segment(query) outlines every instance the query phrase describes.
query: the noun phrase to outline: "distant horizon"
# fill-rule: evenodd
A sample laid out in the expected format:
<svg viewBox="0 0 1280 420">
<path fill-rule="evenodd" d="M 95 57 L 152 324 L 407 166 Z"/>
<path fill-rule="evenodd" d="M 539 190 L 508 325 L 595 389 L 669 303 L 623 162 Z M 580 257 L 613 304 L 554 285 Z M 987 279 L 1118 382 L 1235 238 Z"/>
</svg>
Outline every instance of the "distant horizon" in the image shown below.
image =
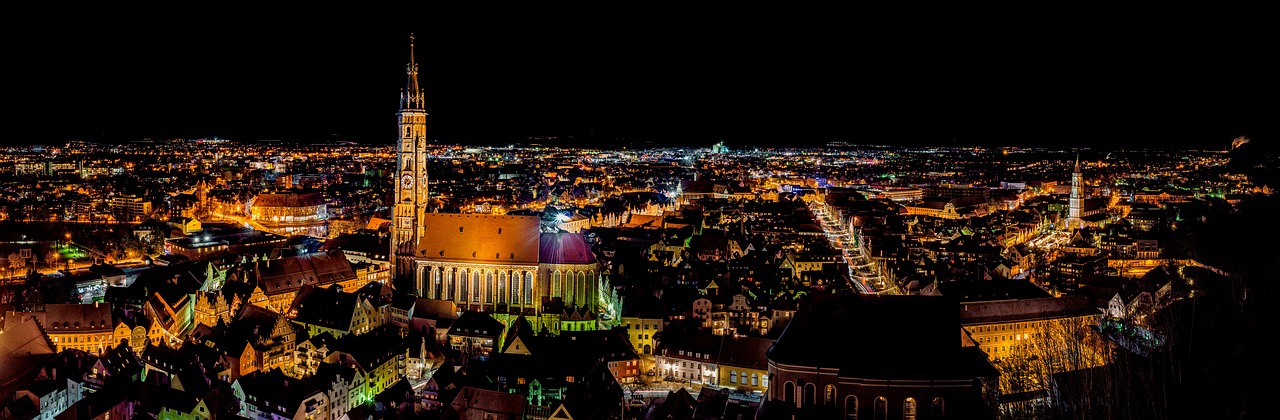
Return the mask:
<svg viewBox="0 0 1280 420">
<path fill-rule="evenodd" d="M 482 147 L 494 147 L 540 145 L 549 147 L 595 149 L 614 149 L 624 147 L 685 148 L 709 148 L 720 141 L 733 152 L 744 148 L 761 149 L 830 149 L 840 147 L 893 148 L 1008 148 L 1054 150 L 1112 150 L 1228 151 L 1234 138 L 1221 142 L 1221 147 L 1191 147 L 1185 144 L 1165 143 L 1166 148 L 1153 145 L 1128 145 L 1060 144 L 1052 145 L 943 142 L 898 144 L 850 141 L 846 140 L 795 140 L 788 146 L 741 142 L 722 139 L 709 139 L 700 142 L 689 140 L 646 140 L 576 143 L 583 138 L 571 136 L 535 136 L 541 138 L 513 140 L 467 141 L 428 140 L 431 144 Z M 7 147 L 61 147 L 71 142 L 80 142 L 118 146 L 151 142 L 188 141 L 215 138 L 234 144 L 248 145 L 270 143 L 277 143 L 304 146 L 308 145 L 333 146 L 339 143 L 365 147 L 394 147 L 394 141 L 368 142 L 344 138 L 316 139 L 312 140 L 271 138 L 243 139 L 215 136 L 189 137 L 144 137 L 131 140 L 106 141 L 83 139 L 73 139 L 58 143 L 36 143 L 20 145 L 7 145 Z M 1271 142 L 1260 142 L 1248 136 L 1239 136 L 1249 138 L 1251 144 L 1266 146 Z M 832 146 L 831 143 L 845 143 L 839 146 Z M 1207 143 L 1202 146 L 1212 146 Z"/>
</svg>

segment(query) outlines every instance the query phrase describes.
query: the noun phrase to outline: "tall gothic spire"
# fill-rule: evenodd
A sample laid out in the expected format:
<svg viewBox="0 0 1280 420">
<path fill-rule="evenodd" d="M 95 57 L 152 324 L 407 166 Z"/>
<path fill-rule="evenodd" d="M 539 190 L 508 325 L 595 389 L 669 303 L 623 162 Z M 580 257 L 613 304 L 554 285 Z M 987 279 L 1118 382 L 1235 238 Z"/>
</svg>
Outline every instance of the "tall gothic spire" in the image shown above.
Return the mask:
<svg viewBox="0 0 1280 420">
<path fill-rule="evenodd" d="M 402 92 L 402 100 L 401 109 L 424 109 L 425 98 L 420 88 L 418 80 L 418 66 L 415 59 L 414 50 L 414 35 L 411 33 L 409 38 L 410 42 L 410 57 L 406 69 L 408 78 L 406 87 Z"/>
<path fill-rule="evenodd" d="M 1079 157 L 1078 153 L 1077 153 L 1073 172 L 1077 172 L 1076 173 L 1080 172 L 1079 169 Z"/>
</svg>

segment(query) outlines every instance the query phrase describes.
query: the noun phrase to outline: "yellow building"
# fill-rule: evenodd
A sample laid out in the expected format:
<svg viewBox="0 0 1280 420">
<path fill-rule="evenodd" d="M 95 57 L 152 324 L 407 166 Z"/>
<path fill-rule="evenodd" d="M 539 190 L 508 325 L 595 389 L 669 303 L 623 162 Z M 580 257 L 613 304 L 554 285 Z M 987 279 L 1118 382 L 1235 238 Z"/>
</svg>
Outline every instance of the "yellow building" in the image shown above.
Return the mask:
<svg viewBox="0 0 1280 420">
<path fill-rule="evenodd" d="M 66 349 L 77 349 L 96 355 L 116 345 L 115 330 L 109 304 L 96 304 L 46 304 L 44 312 L 16 313 L 6 317 L 18 317 L 19 322 L 33 319 L 39 324 L 55 346 L 55 350 L 60 352 Z"/>
<path fill-rule="evenodd" d="M 1098 346 L 1091 326 L 1098 325 L 1102 313 L 1087 296 L 1077 295 L 1059 298 L 1049 297 L 1025 299 L 1007 299 L 961 303 L 961 324 L 971 339 L 988 357 L 995 367 L 1006 373 L 1001 376 L 1001 390 L 1005 392 L 1023 392 L 1043 389 L 1047 378 L 1010 373 L 1032 371 L 1047 375 L 1098 366 L 1105 363 L 1105 348 Z M 1044 363 L 1043 369 L 1024 369 L 1028 363 Z M 1065 360 L 1062 355 L 1071 355 Z"/>
<path fill-rule="evenodd" d="M 126 341 L 135 354 L 141 354 L 148 343 L 157 344 L 163 343 L 165 336 L 165 330 L 156 322 L 147 317 L 146 316 L 121 317 L 118 321 L 114 330 L 113 346 Z"/>
<path fill-rule="evenodd" d="M 636 353 L 643 356 L 652 355 L 657 344 L 654 339 L 655 335 L 663 331 L 665 318 L 661 309 L 661 303 L 649 296 L 641 296 L 634 298 L 628 297 L 624 302 L 624 313 L 621 319 L 621 325 L 627 327 L 627 336 Z"/>
<path fill-rule="evenodd" d="M 766 355 L 769 348 L 774 343 L 773 339 L 728 336 L 723 342 L 718 359 L 718 377 L 720 386 L 760 394 L 764 393 L 768 387 L 768 361 Z"/>
</svg>

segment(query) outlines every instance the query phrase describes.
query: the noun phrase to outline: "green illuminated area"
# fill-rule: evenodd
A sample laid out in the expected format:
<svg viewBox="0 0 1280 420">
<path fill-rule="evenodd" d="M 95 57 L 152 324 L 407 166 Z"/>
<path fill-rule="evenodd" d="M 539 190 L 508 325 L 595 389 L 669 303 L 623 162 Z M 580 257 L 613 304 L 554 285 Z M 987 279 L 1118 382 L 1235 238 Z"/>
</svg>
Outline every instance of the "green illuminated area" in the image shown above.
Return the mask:
<svg viewBox="0 0 1280 420">
<path fill-rule="evenodd" d="M 61 244 L 53 246 L 54 250 L 58 252 L 60 258 L 67 259 L 83 259 L 88 257 L 87 251 L 74 245 L 64 244 Z"/>
</svg>

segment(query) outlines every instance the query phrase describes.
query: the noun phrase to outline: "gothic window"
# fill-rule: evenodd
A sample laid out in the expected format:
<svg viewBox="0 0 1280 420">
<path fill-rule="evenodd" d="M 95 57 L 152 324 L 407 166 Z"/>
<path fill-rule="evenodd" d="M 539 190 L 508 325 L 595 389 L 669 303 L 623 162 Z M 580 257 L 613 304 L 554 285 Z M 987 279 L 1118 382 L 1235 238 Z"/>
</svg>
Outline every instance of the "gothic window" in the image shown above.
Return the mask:
<svg viewBox="0 0 1280 420">
<path fill-rule="evenodd" d="M 441 286 L 442 288 L 441 279 L 441 273 L 439 268 L 432 268 L 432 297 L 439 299 L 442 293 Z"/>
<path fill-rule="evenodd" d="M 453 300 L 453 296 L 457 288 L 454 282 L 454 269 L 445 269 L 445 282 L 444 286 L 446 290 L 444 292 L 444 300 Z"/>
<path fill-rule="evenodd" d="M 506 276 L 505 272 L 500 272 L 498 276 L 497 298 L 499 303 L 507 303 L 508 299 L 507 292 L 509 291 L 509 287 L 507 283 L 508 280 Z"/>
<path fill-rule="evenodd" d="M 533 288 L 536 278 L 532 272 L 526 271 L 523 278 L 524 284 L 524 301 L 525 305 L 535 305 L 534 301 Z"/>
<path fill-rule="evenodd" d="M 493 272 L 490 271 L 486 273 L 485 280 L 485 303 L 493 303 L 494 289 L 496 285 Z"/>
<path fill-rule="evenodd" d="M 472 279 L 471 302 L 480 302 L 481 289 L 481 273 L 474 271 L 472 273 Z"/>
<path fill-rule="evenodd" d="M 945 416 L 945 404 L 943 398 L 939 397 L 935 397 L 932 401 L 932 406 L 931 413 L 933 418 L 941 418 Z"/>
<path fill-rule="evenodd" d="M 756 373 L 752 373 L 751 378 L 751 382 L 749 383 L 753 386 L 758 386 L 759 382 L 759 375 Z"/>
<path fill-rule="evenodd" d="M 513 279 L 508 278 L 507 283 L 507 290 L 509 295 L 507 301 L 513 304 L 519 300 L 519 287 Z"/>
<path fill-rule="evenodd" d="M 903 420 L 916 420 L 916 400 L 913 398 L 908 398 L 904 401 L 903 408 Z"/>
<path fill-rule="evenodd" d="M 561 292 L 561 272 L 557 271 L 553 273 L 552 282 L 552 297 L 562 297 Z"/>
<path fill-rule="evenodd" d="M 468 300 L 469 292 L 470 289 L 467 272 L 464 268 L 464 270 L 459 270 L 457 277 L 459 286 L 456 300 L 464 302 Z"/>
<path fill-rule="evenodd" d="M 584 272 L 579 271 L 577 275 L 577 299 L 581 301 L 579 304 L 587 304 L 587 293 L 589 289 L 586 280 L 586 276 Z"/>
<path fill-rule="evenodd" d="M 521 292 L 523 285 L 522 283 L 523 281 L 519 272 L 514 272 L 512 275 L 513 288 L 512 289 L 512 302 L 518 305 L 522 304 L 521 296 L 522 296 Z"/>
<path fill-rule="evenodd" d="M 853 395 L 848 395 L 844 401 L 844 418 L 847 420 L 857 420 L 858 401 L 857 397 Z"/>
</svg>

